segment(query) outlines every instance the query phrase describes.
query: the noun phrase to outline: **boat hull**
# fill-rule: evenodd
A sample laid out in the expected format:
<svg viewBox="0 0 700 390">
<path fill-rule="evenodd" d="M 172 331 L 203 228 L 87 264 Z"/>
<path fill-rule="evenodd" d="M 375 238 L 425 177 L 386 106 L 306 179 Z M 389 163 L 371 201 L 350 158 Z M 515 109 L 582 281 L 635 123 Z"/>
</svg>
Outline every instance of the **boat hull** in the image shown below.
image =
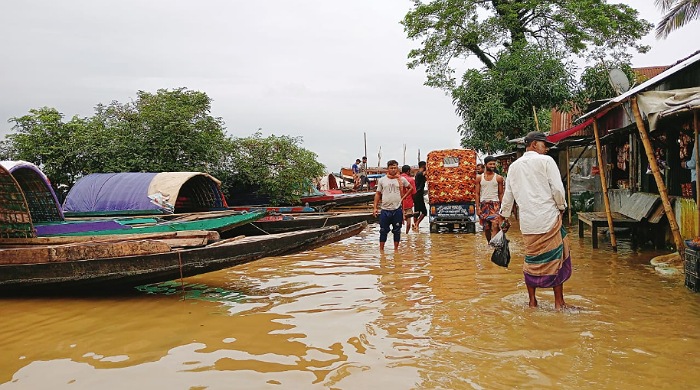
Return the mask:
<svg viewBox="0 0 700 390">
<path fill-rule="evenodd" d="M 338 225 L 340 228 L 363 222 L 372 223 L 378 219 L 369 213 L 345 213 L 326 215 L 302 216 L 296 216 L 292 219 L 270 220 L 261 220 L 242 225 L 237 226 L 226 232 L 221 233 L 223 238 L 234 237 L 239 235 L 252 236 L 282 233 L 306 229 L 321 228 L 327 226 Z"/>
<path fill-rule="evenodd" d="M 10 264 L 0 265 L 0 293 L 45 293 L 80 292 L 99 293 L 131 288 L 140 285 L 171 280 L 215 271 L 250 262 L 265 257 L 289 254 L 311 249 L 332 243 L 357 234 L 366 227 L 366 222 L 343 228 L 332 226 L 320 229 L 311 229 L 295 232 L 253 237 L 247 237 L 224 244 L 148 255 L 33 264 Z"/>
</svg>

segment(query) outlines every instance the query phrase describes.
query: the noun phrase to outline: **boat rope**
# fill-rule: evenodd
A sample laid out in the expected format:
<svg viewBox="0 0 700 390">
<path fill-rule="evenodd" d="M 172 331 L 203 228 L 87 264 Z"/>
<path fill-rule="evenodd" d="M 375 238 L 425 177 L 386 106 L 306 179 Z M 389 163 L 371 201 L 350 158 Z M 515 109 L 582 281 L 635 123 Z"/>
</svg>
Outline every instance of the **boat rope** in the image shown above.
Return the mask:
<svg viewBox="0 0 700 390">
<path fill-rule="evenodd" d="M 270 233 L 264 230 L 258 226 L 252 223 L 251 224 L 251 225 L 264 233 L 264 234 L 269 235 Z"/>
<path fill-rule="evenodd" d="M 322 226 L 322 228 L 325 227 L 329 219 L 329 217 L 327 217 L 324 221 L 324 222 Z"/>
</svg>

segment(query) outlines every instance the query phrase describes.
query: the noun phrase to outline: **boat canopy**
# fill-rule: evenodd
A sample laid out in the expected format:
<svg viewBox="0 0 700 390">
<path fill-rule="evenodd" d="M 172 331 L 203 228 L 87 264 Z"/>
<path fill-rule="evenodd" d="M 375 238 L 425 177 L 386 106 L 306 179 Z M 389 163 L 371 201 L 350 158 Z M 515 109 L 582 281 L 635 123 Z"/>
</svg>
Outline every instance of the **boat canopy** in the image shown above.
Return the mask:
<svg viewBox="0 0 700 390">
<path fill-rule="evenodd" d="M 3 204 L 0 208 L 0 238 L 28 238 L 36 236 L 26 199 L 20 186 L 9 171 L 0 164 L 0 204 Z"/>
<path fill-rule="evenodd" d="M 18 160 L 16 161 L 0 161 L 0 165 L 12 175 L 19 185 L 25 197 L 33 223 L 53 222 L 62 221 L 64 218 L 60 204 L 48 178 L 35 164 L 26 161 Z"/>
<path fill-rule="evenodd" d="M 64 213 L 106 213 L 113 212 L 175 213 L 206 211 L 225 209 L 227 205 L 220 187 L 220 181 L 209 174 L 198 172 L 164 172 L 160 173 L 101 173 L 88 175 L 78 180 L 69 192 L 63 205 Z"/>
</svg>

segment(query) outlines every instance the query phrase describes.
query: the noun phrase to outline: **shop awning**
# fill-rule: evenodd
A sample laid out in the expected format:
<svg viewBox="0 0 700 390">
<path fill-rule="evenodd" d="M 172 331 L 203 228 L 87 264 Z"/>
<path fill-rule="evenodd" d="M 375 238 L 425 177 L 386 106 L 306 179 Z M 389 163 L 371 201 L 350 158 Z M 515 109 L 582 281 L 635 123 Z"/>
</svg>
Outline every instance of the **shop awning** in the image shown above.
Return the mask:
<svg viewBox="0 0 700 390">
<path fill-rule="evenodd" d="M 700 109 L 700 87 L 689 88 L 663 91 L 649 91 L 638 94 L 637 99 L 640 109 L 647 117 L 649 123 L 650 131 L 655 131 L 657 123 L 660 118 L 671 116 L 685 112 L 689 112 Z"/>
<path fill-rule="evenodd" d="M 592 124 L 592 123 L 595 118 L 592 117 L 583 122 L 564 131 L 553 134 L 547 135 L 547 140 L 551 142 L 556 143 L 584 129 L 588 126 Z"/>
</svg>

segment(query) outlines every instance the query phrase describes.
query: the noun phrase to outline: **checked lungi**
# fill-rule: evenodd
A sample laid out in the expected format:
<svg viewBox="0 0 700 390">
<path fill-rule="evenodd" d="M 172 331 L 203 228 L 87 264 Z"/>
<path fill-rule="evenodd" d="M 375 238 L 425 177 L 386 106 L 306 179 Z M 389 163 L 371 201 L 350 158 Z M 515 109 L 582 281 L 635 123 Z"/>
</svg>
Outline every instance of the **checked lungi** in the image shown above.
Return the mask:
<svg viewBox="0 0 700 390">
<path fill-rule="evenodd" d="M 562 225 L 562 219 L 560 216 L 555 224 L 549 232 L 541 234 L 523 234 L 523 238 L 525 246 L 525 260 L 523 268 L 526 286 L 546 288 L 554 287 L 562 284 L 569 279 L 572 273 L 569 238 L 565 229 Z"/>
</svg>

